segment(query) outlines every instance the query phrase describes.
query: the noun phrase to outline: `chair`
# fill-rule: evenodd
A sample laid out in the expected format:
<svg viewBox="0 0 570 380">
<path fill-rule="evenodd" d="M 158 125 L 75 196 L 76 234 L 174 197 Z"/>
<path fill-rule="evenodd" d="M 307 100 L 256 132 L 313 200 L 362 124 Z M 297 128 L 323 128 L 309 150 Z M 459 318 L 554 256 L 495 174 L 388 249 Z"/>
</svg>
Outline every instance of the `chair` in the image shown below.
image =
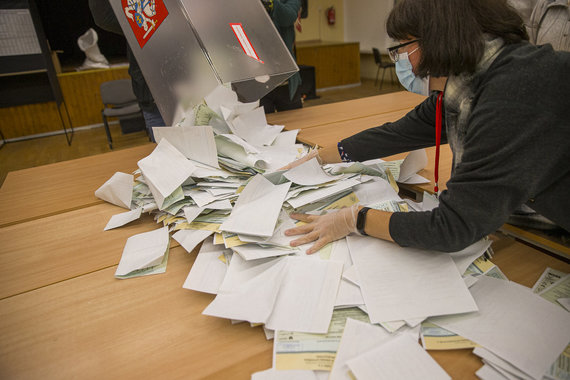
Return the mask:
<svg viewBox="0 0 570 380">
<path fill-rule="evenodd" d="M 393 67 L 395 68 L 395 63 L 391 62 L 383 62 L 382 59 L 380 52 L 377 48 L 372 48 L 375 62 L 378 67 L 375 81 L 375 85 L 377 84 L 379 72 L 381 68 L 383 71 L 383 73 L 380 85 L 380 90 L 382 87 L 385 73 L 386 69 L 389 69 Z M 393 82 L 393 72 L 394 71 L 390 70 L 390 74 L 392 82 Z"/>
<path fill-rule="evenodd" d="M 134 94 L 132 88 L 131 79 L 123 79 L 104 82 L 100 85 L 100 94 L 104 107 L 101 112 L 110 149 L 113 149 L 112 142 L 112 138 L 110 132 L 107 117 L 116 117 L 120 119 L 124 119 L 136 117 L 143 117 L 142 111 Z"/>
</svg>

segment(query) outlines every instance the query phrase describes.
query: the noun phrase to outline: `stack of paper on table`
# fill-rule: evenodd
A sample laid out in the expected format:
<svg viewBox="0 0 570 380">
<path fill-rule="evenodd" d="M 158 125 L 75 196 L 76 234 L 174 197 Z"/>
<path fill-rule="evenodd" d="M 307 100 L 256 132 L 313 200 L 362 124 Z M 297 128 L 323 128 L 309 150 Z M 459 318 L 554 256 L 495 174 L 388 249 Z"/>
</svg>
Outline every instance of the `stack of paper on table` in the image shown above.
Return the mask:
<svg viewBox="0 0 570 380">
<path fill-rule="evenodd" d="M 477 306 L 473 300 L 452 259 L 447 253 L 420 250 L 400 247 L 392 243 L 367 237 L 350 236 L 347 238 L 352 258 L 360 277 L 362 291 L 372 323 L 376 323 L 427 317 L 435 315 L 444 315 L 471 312 L 477 310 Z"/>
<path fill-rule="evenodd" d="M 305 254 L 311 243 L 294 249 L 288 244 L 295 238 L 285 236 L 284 231 L 297 223 L 287 215 L 294 211 L 318 214 L 359 203 L 373 208 L 395 212 L 412 210 L 396 193 L 391 175 L 402 180 L 425 166 L 423 151 L 413 152 L 404 162 L 388 163 L 378 160 L 362 163 L 346 163 L 322 166 L 314 159 L 287 171 L 276 170 L 303 152 L 295 142 L 296 131 L 282 132 L 280 126 L 268 126 L 257 103 L 241 104 L 228 88 L 217 88 L 204 104 L 194 108 L 178 126 L 155 130 L 161 140 L 151 155 L 140 160 L 137 177 L 117 174 L 96 192 L 101 198 L 133 210 L 110 220 L 109 228 L 125 223 L 144 212 L 151 212 L 164 227 L 151 233 L 133 236 L 127 243 L 116 275 L 122 278 L 165 271 L 169 234 L 189 252 L 202 245 L 183 287 L 216 295 L 203 313 L 212 316 L 263 325 L 269 337 L 275 335 L 275 365 L 291 370 L 306 370 L 306 363 L 316 363 L 327 371 L 343 368 L 338 378 L 345 378 L 347 368 L 358 378 L 377 377 L 377 370 L 395 377 L 410 369 L 410 362 L 435 377 L 447 378 L 417 343 L 421 322 L 428 317 L 431 322 L 460 320 L 481 314 L 478 288 L 488 286 L 487 276 L 505 279 L 498 268 L 481 257 L 490 244 L 483 240 L 460 252 L 447 253 L 410 249 L 369 237 L 351 236 L 326 246 L 314 255 Z M 515 360 L 517 355 L 485 345 L 477 334 L 442 323 L 431 328 L 449 327 L 446 333 L 460 335 L 481 345 L 477 352 L 490 358 L 491 354 Z M 346 322 L 349 315 L 364 315 L 361 330 L 373 337 L 383 337 L 354 350 L 350 346 L 353 322 Z M 369 355 L 390 357 L 390 352 L 400 353 L 392 362 L 370 362 Z M 560 308 L 568 296 L 545 288 Z M 316 361 L 308 354 L 311 349 L 325 353 Z M 286 346 L 282 339 L 285 335 L 299 344 Z M 257 376 L 279 376 L 278 371 L 269 371 Z M 313 373 L 318 379 L 324 376 L 322 370 Z"/>
<path fill-rule="evenodd" d="M 508 362 L 531 378 L 541 379 L 570 341 L 570 314 L 561 308 L 532 293 L 529 289 L 514 283 L 482 276 L 470 290 L 479 307 L 479 312 L 464 315 L 432 318 L 431 322 L 476 342 L 485 349 Z"/>
</svg>

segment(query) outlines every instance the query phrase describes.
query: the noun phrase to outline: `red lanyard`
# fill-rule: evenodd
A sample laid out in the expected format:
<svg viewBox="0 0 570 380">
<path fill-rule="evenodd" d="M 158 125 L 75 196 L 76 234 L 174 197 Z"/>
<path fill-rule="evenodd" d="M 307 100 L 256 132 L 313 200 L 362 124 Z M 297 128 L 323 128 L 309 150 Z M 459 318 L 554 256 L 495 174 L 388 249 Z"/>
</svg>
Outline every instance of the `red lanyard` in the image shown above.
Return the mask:
<svg viewBox="0 0 570 380">
<path fill-rule="evenodd" d="M 435 135 L 436 148 L 435 157 L 434 179 L 435 183 L 434 190 L 436 197 L 439 191 L 438 185 L 439 175 L 439 159 L 441 139 L 442 121 L 442 106 L 443 92 L 440 92 L 437 98 L 436 107 Z"/>
</svg>

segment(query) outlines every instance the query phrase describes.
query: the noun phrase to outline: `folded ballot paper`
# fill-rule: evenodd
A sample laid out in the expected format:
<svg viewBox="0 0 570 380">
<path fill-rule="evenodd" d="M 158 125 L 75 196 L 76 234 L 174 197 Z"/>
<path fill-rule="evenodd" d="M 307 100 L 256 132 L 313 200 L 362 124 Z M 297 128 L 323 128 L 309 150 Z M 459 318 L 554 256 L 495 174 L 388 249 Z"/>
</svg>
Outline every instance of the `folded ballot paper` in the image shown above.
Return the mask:
<svg viewBox="0 0 570 380">
<path fill-rule="evenodd" d="M 131 209 L 131 202 L 133 194 L 133 187 L 134 177 L 133 175 L 120 172 L 117 172 L 98 189 L 95 192 L 95 196 L 105 201 L 127 209 Z"/>
<path fill-rule="evenodd" d="M 166 139 L 162 139 L 152 153 L 138 162 L 139 167 L 147 185 L 150 189 L 159 209 L 163 208 L 165 204 L 165 200 L 175 192 L 190 176 L 196 167 Z"/>
<path fill-rule="evenodd" d="M 153 231 L 139 234 L 130 237 L 126 242 L 120 262 L 115 273 L 116 278 L 123 279 L 165 272 L 168 257 L 169 243 L 168 227 L 164 227 Z"/>
<path fill-rule="evenodd" d="M 211 126 L 181 126 L 179 127 L 154 127 L 153 132 L 156 141 L 159 142 L 164 138 L 169 142 L 181 153 L 187 158 L 215 168 L 219 168 L 213 130 Z"/>
</svg>

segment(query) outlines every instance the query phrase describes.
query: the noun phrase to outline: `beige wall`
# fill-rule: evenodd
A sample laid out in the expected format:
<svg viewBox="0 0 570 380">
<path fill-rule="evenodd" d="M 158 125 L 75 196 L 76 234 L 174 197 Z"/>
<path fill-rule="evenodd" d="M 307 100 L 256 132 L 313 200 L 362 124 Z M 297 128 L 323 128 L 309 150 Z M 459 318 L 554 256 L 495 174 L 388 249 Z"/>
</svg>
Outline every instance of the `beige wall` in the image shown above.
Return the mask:
<svg viewBox="0 0 570 380">
<path fill-rule="evenodd" d="M 309 0 L 309 13 L 307 18 L 301 20 L 302 32 L 296 31 L 296 41 L 313 41 L 317 40 L 326 41 L 333 41 L 354 42 L 345 40 L 344 20 L 345 16 L 344 12 L 345 0 Z M 372 54 L 365 52 L 361 54 L 361 77 L 374 79 L 376 74 L 377 67 L 373 60 Z M 328 25 L 325 15 L 326 11 L 330 6 L 334 6 L 336 13 L 336 21 L 335 25 Z"/>
<path fill-rule="evenodd" d="M 344 41 L 344 0 L 311 0 L 307 2 L 309 3 L 308 17 L 301 20 L 302 30 L 301 34 L 297 31 L 296 37 L 297 41 L 312 41 L 316 40 L 327 41 Z M 331 6 L 335 7 L 336 17 L 336 22 L 333 26 L 328 24 L 325 16 L 326 10 Z"/>
</svg>

